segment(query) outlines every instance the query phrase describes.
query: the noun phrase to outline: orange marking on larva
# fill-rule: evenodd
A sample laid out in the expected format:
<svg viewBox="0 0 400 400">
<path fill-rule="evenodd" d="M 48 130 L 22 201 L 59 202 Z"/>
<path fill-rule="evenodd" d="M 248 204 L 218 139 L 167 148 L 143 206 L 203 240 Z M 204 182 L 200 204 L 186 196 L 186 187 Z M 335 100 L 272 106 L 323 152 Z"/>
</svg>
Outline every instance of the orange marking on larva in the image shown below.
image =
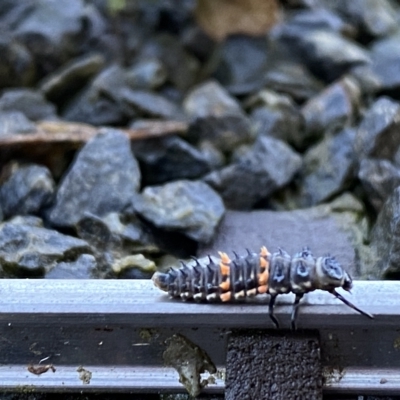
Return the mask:
<svg viewBox="0 0 400 400">
<path fill-rule="evenodd" d="M 268 270 L 265 270 L 265 271 L 259 274 L 258 275 L 258 285 L 262 286 L 267 284 L 269 276 L 269 274 Z"/>
<path fill-rule="evenodd" d="M 229 276 L 230 270 L 229 266 L 225 265 L 222 261 L 219 265 L 220 265 L 220 271 L 223 276 Z"/>
<path fill-rule="evenodd" d="M 269 264 L 269 263 L 264 257 L 260 257 L 259 261 L 260 267 L 260 268 L 264 269 L 268 268 Z"/>
<path fill-rule="evenodd" d="M 259 286 L 257 289 L 258 293 L 262 294 L 266 293 L 268 289 L 267 285 L 261 285 L 263 286 Z"/>
<path fill-rule="evenodd" d="M 227 254 L 227 253 L 222 252 L 218 252 L 219 255 L 221 259 L 221 262 L 225 264 L 229 265 L 231 261 L 228 255 Z"/>
<path fill-rule="evenodd" d="M 270 254 L 266 247 L 264 246 L 261 247 L 260 256 L 265 257 L 269 257 L 270 255 Z"/>
<path fill-rule="evenodd" d="M 220 284 L 219 286 L 222 290 L 226 291 L 230 289 L 230 283 L 229 279 L 225 281 Z"/>
<path fill-rule="evenodd" d="M 226 302 L 230 300 L 231 300 L 231 292 L 227 292 L 222 294 L 221 293 L 220 298 L 222 302 Z"/>
</svg>

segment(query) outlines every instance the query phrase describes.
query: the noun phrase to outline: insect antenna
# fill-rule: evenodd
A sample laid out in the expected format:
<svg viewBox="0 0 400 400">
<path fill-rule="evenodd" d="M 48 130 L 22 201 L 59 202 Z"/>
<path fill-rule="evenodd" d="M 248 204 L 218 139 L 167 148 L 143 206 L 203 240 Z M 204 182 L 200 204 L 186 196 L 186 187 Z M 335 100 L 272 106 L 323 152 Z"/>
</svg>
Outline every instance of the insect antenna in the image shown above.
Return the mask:
<svg viewBox="0 0 400 400">
<path fill-rule="evenodd" d="M 277 295 L 275 294 L 276 295 L 271 295 L 269 305 L 269 314 L 270 318 L 277 329 L 279 329 L 279 322 L 277 318 L 275 317 L 273 307 L 274 309 L 274 306 Z"/>
<path fill-rule="evenodd" d="M 304 295 L 304 293 L 297 293 L 293 305 L 291 317 L 291 328 L 294 332 L 297 329 L 296 322 L 299 306 L 300 301 Z"/>
<path fill-rule="evenodd" d="M 345 304 L 351 308 L 355 310 L 361 314 L 371 319 L 374 319 L 374 317 L 370 314 L 369 313 L 362 310 L 357 307 L 349 301 L 339 293 L 334 290 L 333 290 L 329 292 L 331 293 L 337 298 Z"/>
</svg>

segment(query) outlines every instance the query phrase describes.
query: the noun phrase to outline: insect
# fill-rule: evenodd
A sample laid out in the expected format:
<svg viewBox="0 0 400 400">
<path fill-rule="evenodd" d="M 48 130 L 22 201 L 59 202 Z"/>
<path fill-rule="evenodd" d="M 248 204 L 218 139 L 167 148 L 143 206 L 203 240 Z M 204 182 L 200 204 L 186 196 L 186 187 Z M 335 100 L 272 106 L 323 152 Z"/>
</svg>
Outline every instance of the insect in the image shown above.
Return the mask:
<svg viewBox="0 0 400 400">
<path fill-rule="evenodd" d="M 219 252 L 219 261 L 215 262 L 210 256 L 207 265 L 202 264 L 198 259 L 194 258 L 195 266 L 189 266 L 183 262 L 181 269 L 172 269 L 167 273 L 156 272 L 152 279 L 155 285 L 160 289 L 167 292 L 172 297 L 180 297 L 184 300 L 193 299 L 197 301 L 225 301 L 238 300 L 266 293 L 270 294 L 269 309 L 269 315 L 275 326 L 279 329 L 279 323 L 274 314 L 274 304 L 278 295 L 291 292 L 295 294 L 291 317 L 291 329 L 296 330 L 296 320 L 300 301 L 305 294 L 318 289 L 328 291 L 345 304 L 361 314 L 372 319 L 372 315 L 358 308 L 334 289 L 340 287 L 349 292 L 352 287 L 352 279 L 335 258 L 329 255 L 315 258 L 307 246 L 292 257 L 285 251 L 280 248 L 273 255 L 263 246 L 258 254 L 248 250 L 246 255 L 240 256 L 235 253 L 235 257 L 231 260 L 225 252 Z"/>
</svg>

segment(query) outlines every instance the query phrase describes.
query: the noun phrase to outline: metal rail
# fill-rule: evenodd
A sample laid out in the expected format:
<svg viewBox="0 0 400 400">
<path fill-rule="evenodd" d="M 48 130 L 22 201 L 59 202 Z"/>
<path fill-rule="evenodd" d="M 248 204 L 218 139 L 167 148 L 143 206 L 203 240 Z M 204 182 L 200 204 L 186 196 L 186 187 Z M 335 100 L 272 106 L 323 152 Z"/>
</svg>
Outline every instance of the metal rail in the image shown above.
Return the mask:
<svg viewBox="0 0 400 400">
<path fill-rule="evenodd" d="M 266 298 L 243 304 L 197 304 L 171 300 L 152 286 L 151 281 L 97 280 L 0 280 L 0 390 L 17 390 L 23 386 L 42 391 L 143 391 L 185 391 L 173 367 L 166 367 L 162 356 L 166 348 L 165 340 L 178 333 L 193 342 L 208 354 L 219 370 L 205 392 L 223 393 L 224 387 L 224 368 L 228 334 L 235 329 L 273 329 L 267 314 Z M 400 282 L 357 282 L 350 300 L 376 317 L 370 320 L 353 311 L 327 293 L 317 291 L 306 296 L 299 312 L 299 329 L 319 330 L 326 393 L 390 394 L 400 392 Z M 288 327 L 293 295 L 284 295 L 277 300 L 276 313 L 283 326 Z M 54 365 L 55 373 L 50 369 L 39 375 L 32 373 L 50 364 Z"/>
</svg>

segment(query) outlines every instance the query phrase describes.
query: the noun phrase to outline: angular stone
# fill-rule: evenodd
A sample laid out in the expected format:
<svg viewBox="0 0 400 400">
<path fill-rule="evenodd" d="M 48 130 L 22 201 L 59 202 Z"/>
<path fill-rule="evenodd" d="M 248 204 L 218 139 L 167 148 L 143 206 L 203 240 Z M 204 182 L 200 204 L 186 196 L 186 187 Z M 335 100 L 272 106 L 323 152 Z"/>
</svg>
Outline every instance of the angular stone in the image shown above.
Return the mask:
<svg viewBox="0 0 400 400">
<path fill-rule="evenodd" d="M 355 151 L 359 159 L 367 158 L 371 157 L 392 160 L 400 144 L 400 103 L 386 97 L 379 97 L 372 105 L 366 113 L 358 128 L 355 144 Z"/>
<path fill-rule="evenodd" d="M 368 35 L 374 37 L 386 36 L 397 28 L 396 10 L 388 0 L 355 0 L 351 1 L 343 0 L 339 0 L 328 4 L 331 6 L 349 23 L 357 27 L 359 31 L 359 36 Z"/>
<path fill-rule="evenodd" d="M 18 111 L 0 111 L 0 137 L 7 136 L 14 134 L 19 134 L 30 133 L 35 132 L 36 128 L 35 124 L 30 121 L 22 112 Z"/>
<path fill-rule="evenodd" d="M 385 203 L 379 215 L 376 223 L 371 233 L 371 246 L 375 257 L 371 257 L 370 266 L 373 271 L 373 276 L 380 278 L 400 279 L 400 195 L 400 187 L 397 187 L 389 198 Z"/>
<path fill-rule="evenodd" d="M 133 108 L 133 112 L 138 115 L 160 118 L 171 119 L 183 118 L 183 115 L 179 108 L 176 104 L 164 97 L 158 94 L 143 90 L 133 90 L 127 87 L 120 89 L 118 98 L 126 107 Z"/>
<path fill-rule="evenodd" d="M 16 39 L 4 29 L 4 21 L 2 17 L 1 23 L 3 27 L 0 39 L 0 54 L 2 55 L 0 59 L 0 88 L 11 87 L 16 87 L 31 86 L 33 83 L 36 76 L 36 69 L 33 57 L 25 45 Z"/>
<path fill-rule="evenodd" d="M 19 277 L 38 276 L 43 275 L 58 263 L 76 258 L 81 254 L 90 252 L 88 244 L 83 240 L 73 237 L 61 234 L 55 231 L 32 225 L 21 222 L 16 222 L 12 221 L 0 225 L 0 262 L 4 270 L 8 273 Z"/>
<path fill-rule="evenodd" d="M 295 62 L 288 56 L 280 60 L 275 62 L 268 71 L 265 76 L 265 81 L 264 85 L 270 89 L 280 93 L 286 94 L 293 98 L 293 100 L 302 103 L 318 94 L 324 87 L 323 83 L 312 74 L 305 65 L 299 62 Z"/>
<path fill-rule="evenodd" d="M 194 179 L 204 175 L 210 171 L 210 165 L 205 155 L 187 142 L 177 136 L 162 138 L 148 139 L 141 141 L 137 141 L 132 144 L 132 149 L 134 154 L 140 163 L 143 177 L 144 186 L 158 184 L 173 180 L 184 179 Z"/>
<path fill-rule="evenodd" d="M 139 53 L 139 58 L 146 58 L 151 57 L 159 59 L 165 67 L 169 81 L 177 88 L 183 92 L 187 91 L 196 81 L 200 67 L 198 60 L 192 55 L 184 49 L 182 42 L 175 36 L 168 34 L 160 34 L 144 46 L 140 55 Z"/>
<path fill-rule="evenodd" d="M 140 60 L 131 66 L 127 70 L 127 81 L 130 87 L 136 89 L 151 90 L 156 89 L 164 84 L 167 78 L 167 72 L 164 65 L 156 58 L 147 58 Z"/>
<path fill-rule="evenodd" d="M 152 253 L 156 253 L 160 251 L 156 244 L 152 234 L 146 229 L 141 221 L 134 215 L 120 214 L 113 212 L 101 217 L 88 213 L 77 223 L 76 227 L 79 237 L 83 239 L 92 245 L 94 249 L 101 249 L 104 251 L 111 251 L 115 257 L 119 258 L 129 254 L 141 252 Z"/>
<path fill-rule="evenodd" d="M 302 112 L 305 122 L 305 135 L 310 138 L 320 137 L 327 133 L 334 133 L 339 131 L 353 123 L 357 117 L 360 105 L 361 98 L 361 92 L 355 80 L 348 77 L 346 77 L 330 85 L 322 92 L 308 101 L 302 108 Z"/>
<path fill-rule="evenodd" d="M 351 129 L 346 129 L 339 134 L 327 136 L 319 143 L 308 150 L 305 154 L 303 160 L 303 166 L 300 183 L 300 203 L 302 207 L 312 206 L 329 199 L 348 188 L 355 178 L 355 169 L 356 161 L 353 149 L 355 137 L 355 131 Z"/>
<path fill-rule="evenodd" d="M 298 37 L 304 34 L 305 31 L 322 30 L 326 30 L 331 31 L 351 37 L 355 35 L 355 30 L 350 23 L 344 21 L 340 16 L 340 15 L 331 9 L 323 7 L 314 7 L 299 8 L 294 12 L 289 14 L 287 22 L 282 25 L 284 26 L 278 26 L 281 35 L 286 36 Z"/>
<path fill-rule="evenodd" d="M 121 211 L 130 201 L 140 186 L 140 173 L 137 162 L 130 150 L 130 143 L 126 135 L 117 130 L 109 129 L 104 129 L 98 135 L 87 143 L 78 154 L 70 170 L 63 179 L 58 189 L 54 205 L 49 214 L 49 221 L 56 226 L 65 226 L 70 227 L 74 225 L 88 212 L 101 216 L 113 211 Z"/>
<path fill-rule="evenodd" d="M 363 159 L 360 164 L 358 175 L 369 201 L 378 212 L 381 209 L 384 203 L 392 193 L 394 189 L 400 185 L 400 168 L 396 166 L 388 160 L 378 159 Z"/>
<path fill-rule="evenodd" d="M 400 77 L 398 73 L 400 66 L 400 34 L 396 34 L 382 39 L 378 41 L 375 41 L 371 47 L 371 53 L 372 63 L 371 68 L 373 72 L 378 80 L 380 90 L 399 92 L 400 88 Z"/>
<path fill-rule="evenodd" d="M 59 69 L 48 75 L 45 78 L 40 84 L 41 91 L 45 94 L 46 98 L 62 106 L 64 101 L 74 94 L 80 89 L 103 67 L 105 60 L 103 56 L 99 54 L 88 54 L 70 61 Z"/>
<path fill-rule="evenodd" d="M 72 101 L 62 113 L 62 117 L 68 121 L 81 122 L 97 126 L 110 125 L 116 125 L 125 123 L 128 119 L 125 112 L 121 109 L 120 105 L 111 99 L 99 95 L 99 93 L 91 87 L 79 93 L 77 97 Z"/>
<path fill-rule="evenodd" d="M 14 165 L 10 166 L 11 170 L 10 176 L 0 187 L 0 201 L 5 218 L 8 218 L 16 215 L 35 214 L 39 213 L 43 208 L 49 204 L 54 192 L 55 184 L 50 172 L 46 167 L 38 165 Z"/>
<path fill-rule="evenodd" d="M 49 72 L 66 60 L 79 52 L 80 43 L 84 32 L 85 4 L 83 0 L 72 0 L 65 4 L 65 7 L 60 8 L 58 3 L 51 0 L 42 0 L 42 1 L 31 3 L 31 7 L 29 11 L 22 15 L 20 19 L 15 23 L 14 33 L 31 51 L 37 63 L 43 71 Z"/>
<path fill-rule="evenodd" d="M 355 65 L 366 64 L 370 62 L 370 58 L 368 52 L 357 43 L 331 32 L 325 31 L 316 31 L 305 36 L 304 41 L 304 49 L 306 53 L 306 62 L 311 70 L 317 75 L 328 81 L 331 81 L 338 78 Z"/>
<path fill-rule="evenodd" d="M 113 272 L 118 275 L 122 279 L 149 279 L 156 270 L 156 266 L 154 261 L 147 259 L 141 254 L 136 254 L 127 256 L 115 261 L 112 266 Z"/>
<path fill-rule="evenodd" d="M 258 89 L 263 83 L 263 79 L 270 57 L 268 50 L 268 43 L 266 37 L 254 37 L 243 35 L 235 35 L 228 38 L 222 42 L 218 54 L 219 58 L 217 68 L 213 75 L 229 92 L 238 95 L 246 94 Z"/>
<path fill-rule="evenodd" d="M 92 81 L 89 86 L 79 93 L 65 108 L 62 113 L 63 117 L 68 120 L 82 122 L 95 125 L 111 125 L 122 124 L 135 115 L 131 107 L 124 107 L 120 100 L 120 91 L 127 85 L 126 78 L 126 71 L 121 67 L 117 65 L 112 65 L 99 73 Z"/>
<path fill-rule="evenodd" d="M 301 168 L 301 160 L 300 156 L 282 141 L 268 137 L 259 137 L 253 147 L 234 163 L 225 167 L 218 171 L 214 171 L 205 177 L 203 180 L 216 190 L 222 197 L 227 208 L 238 209 L 250 209 L 259 201 L 271 195 L 273 192 L 289 183 L 295 174 Z"/>
<path fill-rule="evenodd" d="M 0 111 L 20 111 L 29 119 L 33 121 L 44 119 L 56 119 L 56 109 L 51 103 L 47 102 L 42 93 L 33 89 L 24 88 L 22 89 L 9 89 L 5 90 L 0 98 Z"/>
<path fill-rule="evenodd" d="M 372 69 L 371 63 L 367 65 L 360 65 L 355 67 L 350 70 L 348 76 L 350 76 L 357 81 L 360 90 L 364 97 L 372 98 L 376 96 L 382 90 L 383 86 L 382 80 L 380 78 Z"/>
<path fill-rule="evenodd" d="M 188 135 L 191 140 L 196 141 L 210 141 L 219 149 L 223 151 L 231 151 L 240 144 L 250 141 L 252 136 L 250 125 L 248 120 L 236 99 L 230 96 L 226 90 L 216 82 L 211 81 L 202 84 L 194 88 L 187 96 L 184 101 L 183 105 L 186 112 L 193 120 L 189 129 Z"/>
<path fill-rule="evenodd" d="M 304 30 L 287 33 L 284 39 L 299 55 L 313 73 L 326 81 L 331 82 L 340 77 L 354 66 L 366 64 L 370 63 L 370 57 L 368 51 L 352 40 L 348 39 L 333 31 L 321 29 L 311 30 Z"/>
<path fill-rule="evenodd" d="M 135 199 L 133 205 L 134 209 L 142 216 L 156 226 L 168 230 L 181 232 L 188 237 L 200 242 L 208 242 L 213 237 L 215 230 L 219 223 L 225 211 L 223 203 L 218 194 L 206 184 L 200 181 L 190 181 L 182 180 L 169 183 L 162 186 L 155 186 L 145 188 L 141 196 Z"/>
<path fill-rule="evenodd" d="M 72 262 L 62 262 L 57 264 L 45 275 L 45 279 L 94 279 L 94 272 L 96 268 L 97 264 L 94 256 L 90 254 L 83 254 L 78 257 L 76 261 Z"/>
<path fill-rule="evenodd" d="M 270 136 L 291 144 L 298 148 L 303 148 L 305 144 L 304 125 L 303 118 L 298 108 L 289 96 L 282 95 L 266 89 L 263 89 L 246 102 L 254 107 L 251 113 L 251 120 L 257 132 L 257 136 Z"/>
</svg>

